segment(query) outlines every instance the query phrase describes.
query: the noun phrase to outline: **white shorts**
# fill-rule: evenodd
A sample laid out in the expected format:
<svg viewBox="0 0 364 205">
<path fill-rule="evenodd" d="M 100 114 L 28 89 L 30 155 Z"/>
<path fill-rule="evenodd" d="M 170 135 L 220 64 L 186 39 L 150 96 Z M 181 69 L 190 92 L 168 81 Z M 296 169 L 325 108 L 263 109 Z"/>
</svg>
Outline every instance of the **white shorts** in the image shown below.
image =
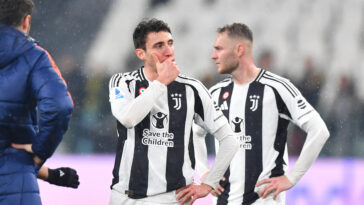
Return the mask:
<svg viewBox="0 0 364 205">
<path fill-rule="evenodd" d="M 273 194 L 268 195 L 265 199 L 261 198 L 257 199 L 252 205 L 285 205 L 285 192 L 281 192 L 277 197 L 277 198 L 275 201 L 273 198 Z M 242 199 L 239 200 L 231 201 L 227 204 L 232 205 L 241 205 L 242 203 Z M 213 205 L 216 205 L 217 203 L 217 197 L 213 197 Z"/>
<path fill-rule="evenodd" d="M 267 197 L 263 199 L 264 198 L 259 198 L 258 200 L 253 203 L 253 205 L 285 205 L 285 192 L 281 192 L 277 197 L 275 201 L 273 198 L 273 194 L 268 195 Z"/>
<path fill-rule="evenodd" d="M 128 197 L 128 196 L 113 189 L 112 188 L 111 195 L 109 205 L 158 205 L 162 204 L 169 205 L 179 205 L 179 203 L 176 199 L 177 195 L 176 196 L 176 191 L 173 191 L 161 194 L 140 199 L 133 199 Z"/>
</svg>

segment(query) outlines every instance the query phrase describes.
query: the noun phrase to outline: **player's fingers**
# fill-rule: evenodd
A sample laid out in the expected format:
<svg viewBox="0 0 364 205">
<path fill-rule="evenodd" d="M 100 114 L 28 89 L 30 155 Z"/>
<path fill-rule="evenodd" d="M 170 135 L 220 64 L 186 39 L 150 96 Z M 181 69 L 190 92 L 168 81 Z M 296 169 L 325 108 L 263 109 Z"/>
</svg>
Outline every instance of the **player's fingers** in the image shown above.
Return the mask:
<svg viewBox="0 0 364 205">
<path fill-rule="evenodd" d="M 193 184 L 189 184 L 189 185 L 182 187 L 176 190 L 176 194 L 177 194 L 182 191 L 186 189 L 187 188 L 188 188 Z"/>
<path fill-rule="evenodd" d="M 262 193 L 262 198 L 265 198 L 272 192 L 276 189 L 274 186 L 268 186 L 267 190 L 266 188 L 265 190 L 263 194 Z"/>
<path fill-rule="evenodd" d="M 220 185 L 219 184 L 217 188 L 220 192 L 224 192 L 224 188 Z"/>
<path fill-rule="evenodd" d="M 256 187 L 258 187 L 263 184 L 269 183 L 271 180 L 272 179 L 266 179 L 259 181 L 256 185 Z"/>
<path fill-rule="evenodd" d="M 178 193 L 177 200 L 183 199 L 182 198 L 186 195 L 187 195 L 190 190 L 189 188 L 185 188 L 185 189 Z"/>
<path fill-rule="evenodd" d="M 211 194 L 216 197 L 217 196 L 218 196 L 216 192 L 217 191 L 212 191 Z"/>
<path fill-rule="evenodd" d="M 160 62 L 156 54 L 154 53 L 151 54 L 156 64 L 160 64 Z"/>
<path fill-rule="evenodd" d="M 192 195 L 193 195 L 192 191 L 189 192 L 185 194 L 187 195 L 185 195 L 180 203 L 181 205 L 185 204 L 188 200 L 190 200 Z"/>
<path fill-rule="evenodd" d="M 278 195 L 282 190 L 280 189 L 276 189 L 276 190 L 274 194 L 273 198 L 275 201 Z"/>
<path fill-rule="evenodd" d="M 196 199 L 200 198 L 201 197 L 197 197 L 195 194 L 190 201 L 189 204 L 190 205 L 192 205 Z"/>
</svg>

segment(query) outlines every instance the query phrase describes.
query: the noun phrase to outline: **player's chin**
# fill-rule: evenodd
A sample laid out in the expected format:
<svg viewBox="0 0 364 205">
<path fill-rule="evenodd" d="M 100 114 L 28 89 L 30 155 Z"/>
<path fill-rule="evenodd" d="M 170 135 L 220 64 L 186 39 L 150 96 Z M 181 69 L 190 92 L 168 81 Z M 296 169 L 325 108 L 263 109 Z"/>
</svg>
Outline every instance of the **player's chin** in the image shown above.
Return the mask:
<svg viewBox="0 0 364 205">
<path fill-rule="evenodd" d="M 218 68 L 218 73 L 223 74 L 229 74 L 230 72 L 226 69 L 220 66 Z"/>
</svg>

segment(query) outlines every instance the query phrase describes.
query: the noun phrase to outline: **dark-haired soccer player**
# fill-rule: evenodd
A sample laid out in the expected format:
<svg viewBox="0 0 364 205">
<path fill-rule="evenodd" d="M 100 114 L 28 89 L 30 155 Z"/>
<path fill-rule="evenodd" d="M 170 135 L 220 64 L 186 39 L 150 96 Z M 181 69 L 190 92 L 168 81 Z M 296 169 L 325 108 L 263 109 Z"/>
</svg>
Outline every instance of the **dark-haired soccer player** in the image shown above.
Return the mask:
<svg viewBox="0 0 364 205">
<path fill-rule="evenodd" d="M 112 185 L 112 190 L 110 204 L 114 205 L 135 204 L 183 204 L 187 202 L 191 204 L 198 198 L 205 196 L 217 185 L 227 168 L 237 149 L 236 139 L 226 119 L 211 98 L 206 88 L 197 80 L 181 75 L 174 58 L 174 43 L 169 26 L 162 21 L 155 19 L 141 21 L 134 31 L 133 38 L 137 57 L 144 62 L 144 66 L 132 72 L 115 74 L 110 81 L 110 100 L 112 112 L 117 120 L 118 140 L 117 151 L 113 173 L 114 177 Z M 191 127 L 194 121 L 211 132 L 220 143 L 221 152 L 217 153 L 216 164 L 201 185 L 192 185 L 194 173 L 195 161 L 193 139 Z"/>
</svg>

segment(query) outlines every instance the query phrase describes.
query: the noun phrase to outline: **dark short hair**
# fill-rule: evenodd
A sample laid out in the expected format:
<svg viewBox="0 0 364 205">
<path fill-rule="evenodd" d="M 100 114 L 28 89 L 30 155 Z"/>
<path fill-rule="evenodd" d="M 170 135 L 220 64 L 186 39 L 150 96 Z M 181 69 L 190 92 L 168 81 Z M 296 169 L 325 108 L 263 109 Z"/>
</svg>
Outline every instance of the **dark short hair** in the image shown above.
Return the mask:
<svg viewBox="0 0 364 205">
<path fill-rule="evenodd" d="M 16 27 L 21 25 L 25 16 L 30 15 L 31 15 L 34 7 L 34 4 L 32 0 L 0 0 L 0 23 L 2 23 L 11 26 Z"/>
<path fill-rule="evenodd" d="M 221 33 L 228 32 L 226 33 L 230 36 L 228 37 L 241 37 L 253 42 L 253 34 L 249 27 L 247 25 L 239 23 L 234 23 L 230 25 L 225 25 L 224 27 L 220 28 L 218 28 L 217 32 L 220 33 Z"/>
<path fill-rule="evenodd" d="M 133 40 L 135 48 L 135 49 L 140 48 L 144 50 L 146 50 L 146 39 L 148 34 L 152 32 L 156 32 L 165 31 L 171 33 L 171 31 L 168 25 L 164 22 L 160 20 L 154 18 L 152 19 L 147 19 L 140 22 L 135 29 L 133 35 Z"/>
</svg>

